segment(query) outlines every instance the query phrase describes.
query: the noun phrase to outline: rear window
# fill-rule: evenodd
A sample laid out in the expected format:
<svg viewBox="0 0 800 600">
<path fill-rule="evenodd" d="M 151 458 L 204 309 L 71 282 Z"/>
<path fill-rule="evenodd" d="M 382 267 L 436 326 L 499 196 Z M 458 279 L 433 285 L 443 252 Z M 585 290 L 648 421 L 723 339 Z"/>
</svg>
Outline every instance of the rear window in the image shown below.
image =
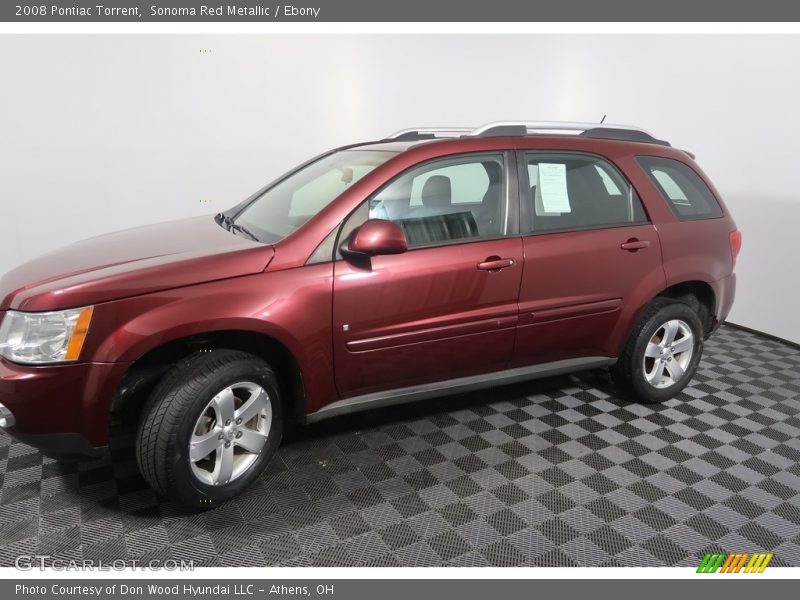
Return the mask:
<svg viewBox="0 0 800 600">
<path fill-rule="evenodd" d="M 639 156 L 637 160 L 667 201 L 676 216 L 680 220 L 693 220 L 717 218 L 722 216 L 722 211 L 715 197 L 707 185 L 693 169 L 679 161 L 657 157 Z"/>
</svg>

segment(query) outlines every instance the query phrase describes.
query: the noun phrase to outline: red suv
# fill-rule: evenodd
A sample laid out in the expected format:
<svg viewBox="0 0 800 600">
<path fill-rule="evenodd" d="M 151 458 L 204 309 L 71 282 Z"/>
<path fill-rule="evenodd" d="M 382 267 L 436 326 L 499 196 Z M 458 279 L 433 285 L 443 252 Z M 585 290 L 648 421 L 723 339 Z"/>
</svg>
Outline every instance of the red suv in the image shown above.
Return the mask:
<svg viewBox="0 0 800 600">
<path fill-rule="evenodd" d="M 704 341 L 730 311 L 735 289 L 734 265 L 742 238 L 718 194 L 689 154 L 632 127 L 569 123 L 500 122 L 473 129 L 412 129 L 378 141 L 341 147 L 310 160 L 224 213 L 137 228 L 79 242 L 34 260 L 6 274 L 0 282 L 0 425 L 16 438 L 54 456 L 93 455 L 105 449 L 112 423 L 136 423 L 136 454 L 144 478 L 159 492 L 195 507 L 212 507 L 239 493 L 261 473 L 278 446 L 285 422 L 310 422 L 371 408 L 607 365 L 623 394 L 645 403 L 670 399 L 687 385 L 700 359 Z"/>
</svg>

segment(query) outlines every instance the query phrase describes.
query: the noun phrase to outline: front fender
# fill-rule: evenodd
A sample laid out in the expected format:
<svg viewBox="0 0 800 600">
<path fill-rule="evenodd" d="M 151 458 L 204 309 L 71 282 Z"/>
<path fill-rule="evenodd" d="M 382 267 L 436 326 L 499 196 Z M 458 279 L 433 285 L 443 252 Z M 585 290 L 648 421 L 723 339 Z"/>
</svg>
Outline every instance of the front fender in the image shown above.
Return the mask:
<svg viewBox="0 0 800 600">
<path fill-rule="evenodd" d="M 320 402 L 333 400 L 336 396 L 333 372 L 331 325 L 332 264 L 328 263 L 274 272 L 268 272 L 169 290 L 107 303 L 96 306 L 85 350 L 85 360 L 105 363 L 134 362 L 149 352 L 167 343 L 198 334 L 225 331 L 244 331 L 268 336 L 284 345 L 294 357 L 301 370 L 307 397 Z"/>
</svg>

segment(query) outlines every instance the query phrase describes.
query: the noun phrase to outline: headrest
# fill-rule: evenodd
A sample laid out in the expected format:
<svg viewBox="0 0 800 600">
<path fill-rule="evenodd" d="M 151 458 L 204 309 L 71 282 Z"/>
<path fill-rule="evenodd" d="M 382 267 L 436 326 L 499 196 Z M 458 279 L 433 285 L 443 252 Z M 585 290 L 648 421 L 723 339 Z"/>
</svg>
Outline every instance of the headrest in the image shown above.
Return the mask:
<svg viewBox="0 0 800 600">
<path fill-rule="evenodd" d="M 422 204 L 427 207 L 444 208 L 451 206 L 452 199 L 451 196 L 451 182 L 449 177 L 442 175 L 434 175 L 427 179 L 422 189 L 421 196 Z"/>
<path fill-rule="evenodd" d="M 490 185 L 494 185 L 498 184 L 502 182 L 503 168 L 498 162 L 494 161 L 485 161 L 481 163 L 486 171 L 488 179 L 489 179 Z"/>
</svg>

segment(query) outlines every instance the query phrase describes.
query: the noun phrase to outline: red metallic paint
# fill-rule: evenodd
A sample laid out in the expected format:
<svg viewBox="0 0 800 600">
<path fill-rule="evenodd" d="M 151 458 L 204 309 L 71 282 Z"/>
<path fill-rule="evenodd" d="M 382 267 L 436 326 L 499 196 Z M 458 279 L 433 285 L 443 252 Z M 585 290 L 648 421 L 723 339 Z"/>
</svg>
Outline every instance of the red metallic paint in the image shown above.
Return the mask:
<svg viewBox="0 0 800 600">
<path fill-rule="evenodd" d="M 519 237 L 415 249 L 401 255 L 374 257 L 369 271 L 342 260 L 335 264 L 333 307 L 333 337 L 337 389 L 344 397 L 384 389 L 503 369 L 511 358 L 522 269 L 522 244 Z M 514 266 L 497 271 L 480 270 L 478 264 L 494 256 L 514 259 Z"/>
<path fill-rule="evenodd" d="M 14 364 L 0 358 L 0 402 L 12 410 L 18 423 L 25 433 L 36 434 L 75 432 L 84 436 L 89 443 L 97 447 L 106 445 L 108 440 L 108 419 L 109 403 L 123 375 L 132 363 L 84 363 L 67 365 L 27 367 Z"/>
<path fill-rule="evenodd" d="M 355 233 L 349 244 L 349 251 L 363 254 L 367 256 L 398 254 L 406 252 L 408 248 L 407 239 L 402 229 L 395 223 L 391 221 L 378 219 L 373 219 L 364 223 Z"/>
<path fill-rule="evenodd" d="M 86 240 L 31 261 L 0 278 L 0 309 L 43 311 L 95 304 L 94 315 L 79 364 L 25 367 L 0 359 L 0 401 L 15 413 L 18 431 L 28 433 L 79 432 L 97 447 L 107 443 L 109 405 L 123 375 L 136 360 L 165 343 L 199 333 L 236 330 L 259 333 L 279 341 L 292 353 L 301 371 L 308 414 L 342 397 L 580 355 L 617 355 L 640 309 L 666 286 L 689 281 L 705 282 L 714 290 L 716 319 L 725 319 L 733 300 L 735 282 L 728 235 L 737 228 L 725 209 L 721 219 L 679 223 L 635 159 L 637 155 L 656 155 L 686 162 L 711 185 L 686 152 L 664 146 L 570 136 L 533 136 L 525 137 L 468 137 L 444 141 L 382 145 L 402 152 L 361 179 L 292 235 L 270 247 L 227 233 L 208 216 L 145 227 Z M 428 160 L 455 154 L 507 150 L 561 150 L 599 154 L 617 165 L 633 184 L 645 207 L 652 224 L 610 229 L 506 237 L 502 239 L 415 249 L 396 255 L 372 257 L 369 269 L 344 261 L 305 265 L 316 248 L 361 202 L 402 171 Z M 632 238 L 651 242 L 648 247 L 631 253 L 619 247 Z M 487 270 L 478 264 L 507 259 L 507 269 Z"/>
<path fill-rule="evenodd" d="M 136 228 L 87 239 L 29 261 L 4 275 L 0 281 L 0 310 L 13 309 L 34 312 L 81 306 L 219 279 L 231 278 L 262 272 L 274 254 L 272 247 L 235 236 L 224 230 L 209 215 Z"/>
<path fill-rule="evenodd" d="M 658 235 L 652 224 L 524 236 L 525 265 L 520 298 L 520 315 L 513 366 L 585 356 L 617 356 L 621 348 L 617 330 L 627 333 L 640 308 L 666 287 L 661 262 L 661 253 Z M 648 248 L 632 252 L 622 249 L 621 245 L 631 239 L 651 242 Z"/>
</svg>

